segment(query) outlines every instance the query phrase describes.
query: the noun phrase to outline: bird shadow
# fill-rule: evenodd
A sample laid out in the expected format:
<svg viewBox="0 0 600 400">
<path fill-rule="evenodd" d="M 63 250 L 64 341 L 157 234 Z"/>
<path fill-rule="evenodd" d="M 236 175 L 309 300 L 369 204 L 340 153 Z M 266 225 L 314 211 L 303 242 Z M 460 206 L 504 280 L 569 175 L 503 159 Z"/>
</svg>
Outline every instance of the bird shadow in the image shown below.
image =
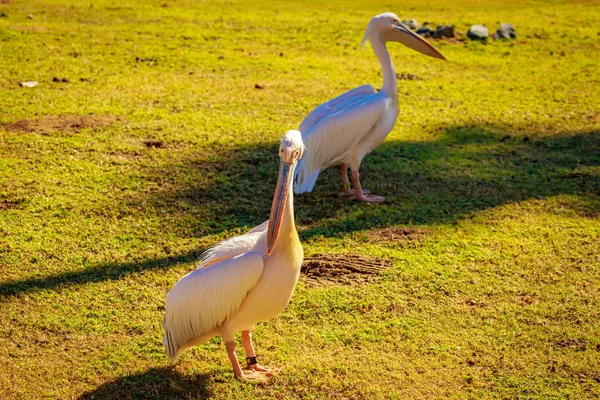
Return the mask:
<svg viewBox="0 0 600 400">
<path fill-rule="evenodd" d="M 600 166 L 600 130 L 554 132 L 550 126 L 524 127 L 495 124 L 441 126 L 436 129 L 436 140 L 415 142 L 388 140 L 365 159 L 361 171 L 362 183 L 374 192 L 388 197 L 388 204 L 378 205 L 340 199 L 337 195 L 340 187 L 338 171 L 333 167 L 321 174 L 314 191 L 295 197 L 296 220 L 302 241 L 327 237 L 335 237 L 358 231 L 403 225 L 429 225 L 453 223 L 475 212 L 530 199 L 542 199 L 566 194 L 559 206 L 586 218 L 597 219 L 600 215 L 600 176 L 596 167 Z M 243 231 L 261 223 L 268 218 L 279 163 L 276 143 L 218 149 L 203 157 L 184 159 L 146 175 L 146 179 L 157 182 L 160 192 L 131 200 L 130 206 L 155 214 L 165 215 L 165 229 L 172 229 L 185 237 L 216 235 L 233 230 Z M 52 289 L 87 283 L 121 279 L 131 274 L 151 269 L 167 269 L 198 258 L 203 249 L 183 254 L 138 262 L 102 264 L 46 277 L 0 283 L 0 298 L 40 289 Z"/>
<path fill-rule="evenodd" d="M 149 259 L 141 262 L 117 263 L 107 263 L 88 267 L 82 270 L 69 271 L 39 278 L 31 278 L 6 282 L 0 284 L 0 297 L 8 297 L 12 295 L 17 295 L 21 293 L 47 289 L 67 288 L 76 285 L 122 279 L 131 274 L 139 273 L 147 270 L 171 268 L 180 264 L 190 262 L 196 260 L 200 257 L 202 250 L 195 250 L 183 254 L 154 259 Z"/>
<path fill-rule="evenodd" d="M 365 159 L 361 168 L 361 180 L 372 192 L 387 196 L 388 203 L 384 205 L 367 204 L 339 198 L 340 182 L 338 168 L 331 168 L 321 174 L 313 192 L 294 197 L 295 212 L 301 238 L 306 241 L 319 236 L 330 237 L 374 228 L 401 225 L 427 225 L 453 223 L 474 212 L 529 199 L 539 199 L 562 195 L 576 195 L 577 199 L 565 200 L 564 206 L 590 218 L 597 217 L 600 211 L 600 178 L 593 168 L 600 165 L 600 130 L 555 132 L 551 126 L 516 126 L 483 123 L 467 125 L 440 126 L 436 130 L 436 140 L 413 142 L 389 139 Z M 217 164 L 200 160 L 192 160 L 176 167 L 198 177 L 187 182 L 205 180 L 201 185 L 193 184 L 163 192 L 149 203 L 163 211 L 177 204 L 187 203 L 190 209 L 212 207 L 211 222 L 198 221 L 202 227 L 211 226 L 210 233 L 253 227 L 267 219 L 277 175 L 278 160 L 275 143 L 231 148 L 219 154 L 224 161 Z M 188 230 L 192 237 L 200 228 Z"/>
<path fill-rule="evenodd" d="M 549 137 L 544 129 L 537 131 L 529 129 L 485 124 L 442 128 L 440 138 L 432 142 L 408 142 L 396 140 L 386 142 L 365 160 L 361 175 L 364 185 L 388 198 L 388 204 L 381 206 L 351 203 L 336 199 L 331 202 L 331 210 L 324 213 L 318 206 L 318 197 L 335 191 L 338 180 L 337 171 L 325 177 L 316 193 L 301 196 L 296 202 L 300 204 L 297 222 L 310 226 L 301 233 L 305 240 L 318 236 L 328 237 L 360 230 L 401 225 L 429 225 L 453 223 L 478 211 L 532 199 L 541 199 L 564 195 L 575 195 L 562 200 L 562 206 L 588 218 L 597 218 L 600 214 L 600 176 L 596 167 L 600 166 L 600 130 L 564 132 Z"/>
<path fill-rule="evenodd" d="M 122 377 L 110 382 L 105 383 L 94 389 L 84 393 L 77 398 L 80 400 L 103 399 L 169 399 L 207 399 L 213 396 L 210 387 L 210 377 L 208 374 L 190 375 L 184 375 L 178 372 L 171 367 L 164 367 L 162 368 L 153 368 L 143 372 Z"/>
</svg>

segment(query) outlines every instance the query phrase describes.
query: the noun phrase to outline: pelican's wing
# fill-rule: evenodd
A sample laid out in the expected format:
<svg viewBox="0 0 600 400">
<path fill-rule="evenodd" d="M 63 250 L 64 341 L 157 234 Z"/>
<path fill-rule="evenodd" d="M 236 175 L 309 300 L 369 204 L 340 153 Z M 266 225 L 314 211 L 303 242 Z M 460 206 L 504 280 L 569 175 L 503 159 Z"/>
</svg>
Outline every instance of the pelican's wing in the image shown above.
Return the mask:
<svg viewBox="0 0 600 400">
<path fill-rule="evenodd" d="M 312 190 L 320 172 L 328 167 L 343 162 L 342 157 L 350 148 L 358 143 L 364 136 L 368 134 L 381 118 L 385 110 L 385 100 L 374 93 L 366 94 L 360 93 L 352 96 L 347 96 L 336 104 L 330 107 L 328 102 L 320 106 L 321 110 L 307 123 L 302 123 L 309 128 L 302 132 L 304 143 L 307 149 L 304 155 L 296 167 L 294 191 L 298 194 Z"/>
<path fill-rule="evenodd" d="M 367 84 L 356 88 L 349 91 L 329 101 L 318 106 L 307 116 L 298 129 L 302 134 L 304 140 L 306 136 L 313 126 L 322 118 L 333 111 L 342 108 L 345 103 L 354 101 L 358 98 L 370 95 L 375 93 L 374 88 L 370 85 Z"/>
<path fill-rule="evenodd" d="M 209 267 L 197 269 L 181 278 L 175 285 L 168 294 L 166 302 L 166 312 L 163 322 L 165 333 L 163 343 L 169 356 L 174 359 L 184 350 L 188 347 L 187 343 L 192 340 L 203 336 L 219 327 L 223 321 L 237 311 L 249 290 L 256 284 L 262 273 L 264 264 L 261 255 L 255 252 L 249 252 L 242 255 L 223 261 L 214 264 Z"/>
<path fill-rule="evenodd" d="M 204 268 L 209 266 L 216 262 L 234 257 L 241 254 L 251 251 L 262 253 L 266 251 L 266 232 L 268 224 L 268 220 L 243 235 L 233 237 L 223 241 L 210 248 L 201 255 L 202 262 L 198 268 Z"/>
</svg>

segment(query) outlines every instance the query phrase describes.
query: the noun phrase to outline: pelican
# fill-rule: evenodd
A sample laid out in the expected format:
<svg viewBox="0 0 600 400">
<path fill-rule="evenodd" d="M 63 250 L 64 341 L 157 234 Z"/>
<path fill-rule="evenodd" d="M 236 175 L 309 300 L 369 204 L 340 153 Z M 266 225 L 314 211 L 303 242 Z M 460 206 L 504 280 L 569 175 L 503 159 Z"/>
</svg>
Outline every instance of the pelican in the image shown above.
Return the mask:
<svg viewBox="0 0 600 400">
<path fill-rule="evenodd" d="M 204 342 L 219 334 L 224 339 L 226 348 L 235 376 L 243 380 L 265 380 L 272 375 L 272 370 L 257 363 L 251 335 L 252 328 L 258 322 L 268 320 L 278 315 L 288 304 L 298 279 L 303 258 L 303 251 L 294 223 L 292 179 L 296 164 L 303 154 L 304 148 L 300 132 L 291 129 L 284 136 L 279 147 L 280 167 L 269 220 L 243 235 L 231 238 L 219 243 L 204 253 L 199 267 L 179 280 L 167 295 L 165 316 L 163 322 L 165 333 L 163 340 L 166 352 L 172 360 L 176 360 L 186 349 Z M 241 368 L 235 353 L 234 335 L 240 331 L 246 355 L 247 366 L 245 373 Z"/>
<path fill-rule="evenodd" d="M 388 12 L 376 16 L 371 19 L 361 43 L 370 42 L 383 70 L 383 88 L 377 93 L 371 85 L 363 85 L 347 92 L 319 106 L 310 113 L 299 127 L 307 150 L 306 156 L 299 162 L 296 172 L 294 190 L 296 194 L 312 191 L 320 172 L 332 166 L 339 165 L 343 188 L 340 195 L 368 202 L 385 202 L 385 197 L 372 195 L 367 189 L 362 189 L 359 177 L 359 168 L 364 157 L 383 142 L 395 124 L 399 111 L 395 69 L 386 47 L 387 41 L 396 41 L 424 54 L 436 58 L 445 59 L 433 46 L 400 22 L 398 16 Z M 348 178 L 348 168 L 350 168 L 354 190 L 351 190 Z"/>
</svg>

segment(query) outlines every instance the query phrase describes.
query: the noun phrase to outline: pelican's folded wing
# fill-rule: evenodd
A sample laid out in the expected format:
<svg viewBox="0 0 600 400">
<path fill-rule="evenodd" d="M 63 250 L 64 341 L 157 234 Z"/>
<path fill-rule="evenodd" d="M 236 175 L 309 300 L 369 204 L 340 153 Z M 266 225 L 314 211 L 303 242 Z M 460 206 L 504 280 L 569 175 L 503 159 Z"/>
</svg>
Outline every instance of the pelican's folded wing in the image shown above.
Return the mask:
<svg viewBox="0 0 600 400">
<path fill-rule="evenodd" d="M 318 106 L 307 116 L 298 129 L 301 133 L 304 141 L 305 140 L 312 127 L 327 114 L 331 113 L 343 108 L 347 103 L 351 103 L 361 98 L 374 94 L 375 90 L 372 86 L 367 84 L 351 90 L 341 95 Z"/>
<path fill-rule="evenodd" d="M 165 333 L 163 343 L 169 356 L 174 359 L 186 348 L 185 344 L 192 340 L 203 336 L 219 327 L 223 321 L 237 311 L 248 292 L 257 282 L 263 271 L 263 259 L 257 252 L 250 252 L 233 258 L 215 263 L 209 267 L 197 269 L 181 278 L 175 285 L 168 294 L 166 302 L 166 312 L 163 322 Z"/>
<path fill-rule="evenodd" d="M 231 258 L 250 251 L 261 253 L 266 252 L 266 232 L 269 220 L 268 220 L 243 235 L 233 237 L 216 244 L 203 253 L 201 257 L 202 261 L 198 268 L 205 268 L 219 261 Z"/>
<path fill-rule="evenodd" d="M 319 172 L 331 166 L 342 162 L 342 158 L 350 148 L 358 143 L 364 136 L 368 134 L 381 118 L 385 110 L 385 99 L 374 94 L 366 95 L 349 96 L 334 106 L 327 112 L 325 107 L 320 111 L 321 118 L 312 120 L 305 125 L 310 129 L 306 131 L 301 131 L 307 151 L 297 165 L 294 190 L 297 194 L 312 190 Z"/>
</svg>

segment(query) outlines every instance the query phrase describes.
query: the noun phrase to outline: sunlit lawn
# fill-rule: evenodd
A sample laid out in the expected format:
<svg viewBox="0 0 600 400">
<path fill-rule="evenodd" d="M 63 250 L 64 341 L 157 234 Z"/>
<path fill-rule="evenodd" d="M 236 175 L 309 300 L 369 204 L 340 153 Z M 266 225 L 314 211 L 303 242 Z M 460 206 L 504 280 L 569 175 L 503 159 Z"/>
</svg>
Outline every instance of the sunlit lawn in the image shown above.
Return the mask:
<svg viewBox="0 0 600 400">
<path fill-rule="evenodd" d="M 599 6 L 592 1 L 558 1 L 326 2 L 156 1 L 0 0 L 0 349 L 0 399 L 65 398 L 302 398 L 306 399 L 455 398 L 591 399 L 600 397 L 600 79 Z M 295 198 L 296 219 L 306 255 L 350 253 L 392 260 L 392 267 L 377 281 L 362 286 L 318 288 L 300 282 L 289 307 L 276 319 L 256 326 L 254 333 L 261 361 L 283 370 L 269 385 L 248 385 L 235 380 L 223 345 L 218 338 L 187 353 L 173 368 L 162 351 L 162 321 L 166 294 L 178 278 L 194 268 L 201 252 L 216 241 L 242 233 L 267 219 L 278 166 L 276 144 L 286 130 L 296 128 L 314 106 L 362 83 L 381 84 L 380 68 L 371 50 L 357 48 L 370 17 L 384 11 L 437 24 L 453 23 L 463 36 L 471 24 L 482 23 L 493 33 L 502 21 L 514 24 L 518 37 L 513 41 L 434 41 L 448 62 L 428 58 L 392 42 L 389 46 L 398 74 L 415 74 L 419 79 L 398 81 L 401 116 L 385 143 L 364 160 L 361 171 L 364 186 L 391 199 L 388 205 L 361 204 L 336 198 L 340 178 L 334 169 L 321 174 L 315 192 Z M 420 232 L 397 241 L 377 241 L 368 233 L 385 227 Z M 19 87 L 23 81 L 39 81 L 36 88 Z"/>
</svg>

